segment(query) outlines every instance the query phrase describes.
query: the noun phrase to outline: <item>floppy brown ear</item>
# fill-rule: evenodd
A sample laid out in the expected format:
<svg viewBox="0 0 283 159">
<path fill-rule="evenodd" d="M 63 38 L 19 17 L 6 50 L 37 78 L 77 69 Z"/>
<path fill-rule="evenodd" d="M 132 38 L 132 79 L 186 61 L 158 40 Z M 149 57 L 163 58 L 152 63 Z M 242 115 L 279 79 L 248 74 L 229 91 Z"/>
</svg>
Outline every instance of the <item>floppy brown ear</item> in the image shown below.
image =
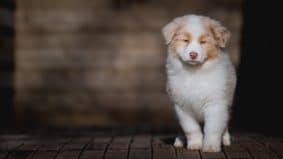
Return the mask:
<svg viewBox="0 0 283 159">
<path fill-rule="evenodd" d="M 209 26 L 217 45 L 222 48 L 225 48 L 226 46 L 226 44 L 229 39 L 231 35 L 230 31 L 228 31 L 228 29 L 223 26 L 217 21 L 210 19 Z"/>
<path fill-rule="evenodd" d="M 169 23 L 164 26 L 162 30 L 162 33 L 165 39 L 167 45 L 168 44 L 172 41 L 172 39 L 176 33 L 176 32 L 180 25 L 181 19 L 181 17 L 180 17 L 173 19 L 172 22 Z"/>
</svg>

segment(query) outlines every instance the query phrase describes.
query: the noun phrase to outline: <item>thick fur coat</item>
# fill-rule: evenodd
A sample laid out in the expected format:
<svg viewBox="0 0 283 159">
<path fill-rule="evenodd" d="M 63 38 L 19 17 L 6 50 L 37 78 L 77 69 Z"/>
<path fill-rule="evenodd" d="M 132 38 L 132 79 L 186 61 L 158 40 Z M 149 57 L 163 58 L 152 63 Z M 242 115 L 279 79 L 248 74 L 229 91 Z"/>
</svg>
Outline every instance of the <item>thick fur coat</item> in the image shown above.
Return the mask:
<svg viewBox="0 0 283 159">
<path fill-rule="evenodd" d="M 226 43 L 230 36 L 230 32 L 218 22 L 207 17 L 195 15 L 186 15 L 175 19 L 164 27 L 162 31 L 168 47 L 168 54 L 166 66 L 167 74 L 167 90 L 180 124 L 185 134 L 188 149 L 195 150 L 201 149 L 205 152 L 216 152 L 221 151 L 221 142 L 225 145 L 231 145 L 230 136 L 228 130 L 229 110 L 232 104 L 236 80 L 235 70 L 225 49 Z M 178 147 L 184 146 L 184 141 L 178 136 L 175 141 L 174 145 Z M 200 127 L 201 123 L 204 123 L 204 128 Z"/>
</svg>

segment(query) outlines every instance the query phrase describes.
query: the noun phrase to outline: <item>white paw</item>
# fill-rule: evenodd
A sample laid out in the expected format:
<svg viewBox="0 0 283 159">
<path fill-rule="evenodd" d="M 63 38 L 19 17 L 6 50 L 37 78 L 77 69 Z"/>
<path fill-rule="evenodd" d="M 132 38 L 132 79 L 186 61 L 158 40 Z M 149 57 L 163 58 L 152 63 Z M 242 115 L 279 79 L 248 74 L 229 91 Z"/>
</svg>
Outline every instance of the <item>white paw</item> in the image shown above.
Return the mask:
<svg viewBox="0 0 283 159">
<path fill-rule="evenodd" d="M 224 134 L 222 138 L 222 142 L 224 146 L 230 146 L 231 144 L 231 138 L 229 133 L 227 132 L 225 133 Z"/>
<path fill-rule="evenodd" d="M 202 150 L 204 152 L 220 152 L 221 150 L 221 138 L 220 138 L 210 137 L 212 138 L 208 138 L 204 139 L 204 142 Z"/>
<path fill-rule="evenodd" d="M 191 140 L 191 142 L 190 140 L 187 146 L 187 149 L 192 150 L 200 150 L 202 147 L 202 141 L 201 140 L 199 141 L 195 141 Z"/>
<path fill-rule="evenodd" d="M 176 137 L 175 141 L 173 145 L 176 147 L 184 147 L 184 144 L 181 138 L 182 137 Z"/>
<path fill-rule="evenodd" d="M 203 152 L 220 152 L 221 150 L 221 146 L 217 144 L 205 144 L 202 149 Z"/>
<path fill-rule="evenodd" d="M 230 146 L 231 144 L 231 139 L 229 138 L 225 138 L 224 136 L 222 143 L 223 141 L 223 145 L 226 146 Z"/>
</svg>

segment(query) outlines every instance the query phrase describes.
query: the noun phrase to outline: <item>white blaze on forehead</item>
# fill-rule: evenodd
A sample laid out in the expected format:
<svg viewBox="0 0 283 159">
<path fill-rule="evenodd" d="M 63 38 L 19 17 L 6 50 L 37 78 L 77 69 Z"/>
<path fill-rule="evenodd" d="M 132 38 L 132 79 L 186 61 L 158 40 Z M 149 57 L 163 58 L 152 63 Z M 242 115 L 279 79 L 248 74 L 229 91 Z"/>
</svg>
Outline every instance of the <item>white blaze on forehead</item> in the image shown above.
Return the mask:
<svg viewBox="0 0 283 159">
<path fill-rule="evenodd" d="M 200 34 L 204 33 L 205 29 L 202 22 L 201 18 L 199 16 L 191 15 L 193 16 L 189 16 L 187 19 L 186 26 L 186 31 L 187 31 L 191 34 L 193 39 L 198 38 L 196 37 L 200 36 Z"/>
</svg>

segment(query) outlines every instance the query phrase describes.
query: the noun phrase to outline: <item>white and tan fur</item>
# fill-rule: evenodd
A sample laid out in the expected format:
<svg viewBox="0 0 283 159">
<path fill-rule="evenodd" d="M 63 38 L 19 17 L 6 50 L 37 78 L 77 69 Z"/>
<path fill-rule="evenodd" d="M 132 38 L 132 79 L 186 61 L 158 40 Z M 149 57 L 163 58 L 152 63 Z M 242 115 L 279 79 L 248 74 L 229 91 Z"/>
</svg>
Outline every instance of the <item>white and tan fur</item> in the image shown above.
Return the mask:
<svg viewBox="0 0 283 159">
<path fill-rule="evenodd" d="M 168 54 L 166 66 L 167 72 L 167 90 L 173 105 L 180 124 L 185 134 L 187 141 L 187 148 L 193 150 L 197 150 L 201 149 L 205 152 L 216 152 L 221 151 L 221 142 L 225 145 L 231 145 L 230 136 L 228 130 L 229 110 L 232 103 L 234 91 L 236 83 L 236 77 L 234 67 L 231 62 L 228 55 L 224 50 L 226 43 L 230 36 L 229 31 L 218 22 L 207 17 L 195 15 L 186 15 L 175 19 L 164 27 L 162 31 L 168 47 Z M 184 141 L 177 137 L 174 144 L 177 148 L 184 146 Z M 200 123 L 204 123 L 203 134 Z"/>
</svg>

